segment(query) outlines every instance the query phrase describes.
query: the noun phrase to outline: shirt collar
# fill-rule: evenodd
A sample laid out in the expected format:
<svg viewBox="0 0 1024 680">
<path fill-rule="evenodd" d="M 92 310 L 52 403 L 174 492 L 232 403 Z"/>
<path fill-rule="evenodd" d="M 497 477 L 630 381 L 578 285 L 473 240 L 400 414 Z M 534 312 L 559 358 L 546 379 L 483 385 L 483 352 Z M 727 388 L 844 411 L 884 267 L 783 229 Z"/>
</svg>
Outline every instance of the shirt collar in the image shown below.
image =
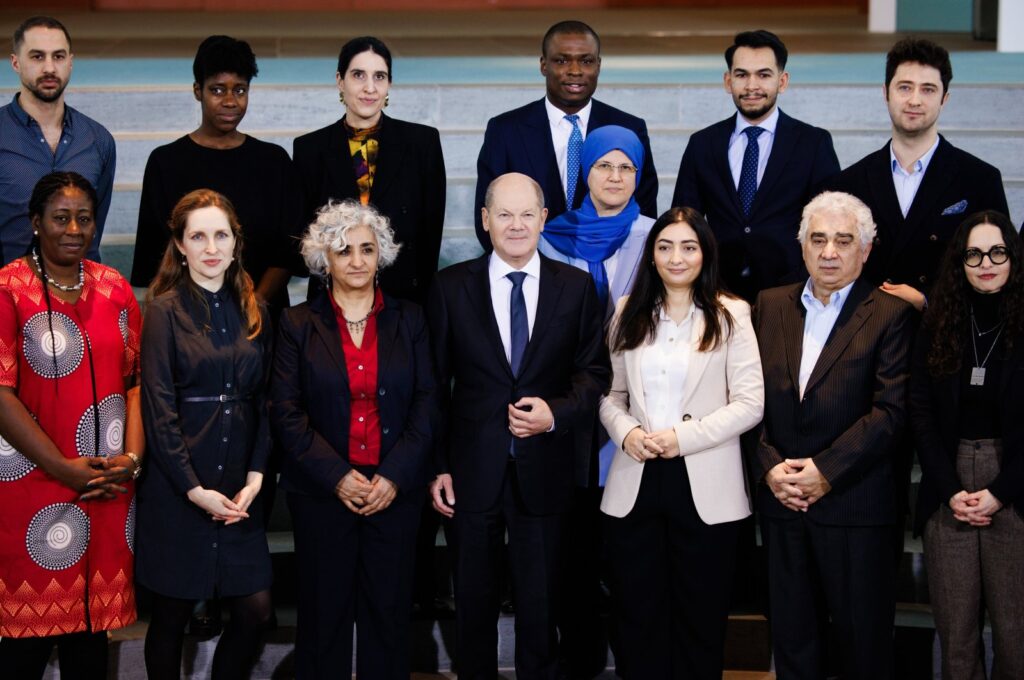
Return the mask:
<svg viewBox="0 0 1024 680">
<path fill-rule="evenodd" d="M 514 268 L 492 252 L 489 257 L 488 269 L 490 282 L 492 286 L 499 280 L 504 278 L 508 273 L 518 271 L 526 272 L 527 276 L 539 279 L 540 269 L 541 262 L 539 252 L 535 251 L 531 259 L 527 262 L 525 266 L 518 270 Z"/>
<path fill-rule="evenodd" d="M 777 127 L 780 111 L 777 105 L 770 115 L 763 121 L 755 125 L 763 130 L 774 136 Z M 736 123 L 734 135 L 738 135 L 742 133 L 744 129 L 755 126 L 738 112 L 736 118 Z"/>
<path fill-rule="evenodd" d="M 674 320 L 666 313 L 663 306 L 659 306 L 657 310 L 659 322 L 666 322 L 675 324 Z M 680 324 L 692 321 L 696 308 L 696 304 L 691 303 L 687 316 L 683 320 Z"/>
<path fill-rule="evenodd" d="M 812 279 L 808 278 L 801 294 L 801 301 L 806 309 L 810 310 L 813 307 L 818 310 L 826 309 L 825 306 L 814 296 Z M 856 280 L 836 292 L 835 290 L 830 297 L 829 306 L 841 310 L 853 286 L 856 282 Z"/>
<path fill-rule="evenodd" d="M 21 106 L 19 100 L 20 92 L 16 92 L 13 96 L 9 110 L 16 119 L 22 126 L 27 127 L 32 123 L 37 123 Z M 63 127 L 69 130 L 73 129 L 73 118 L 74 114 L 73 109 L 65 103 L 64 108 Z"/>
<path fill-rule="evenodd" d="M 912 174 L 925 172 L 938 147 L 940 139 L 936 135 L 936 140 L 926 153 L 914 163 L 914 173 L 907 173 L 902 167 L 896 157 L 893 148 L 892 141 L 890 140 L 889 148 L 892 173 Z"/>
<path fill-rule="evenodd" d="M 558 108 L 545 96 L 544 101 L 549 122 L 553 127 L 561 123 L 572 125 L 565 119 L 566 113 Z M 593 100 L 592 97 L 583 108 L 577 112 L 579 119 L 578 124 L 582 132 L 585 134 L 589 120 L 589 116 L 591 112 Z"/>
</svg>

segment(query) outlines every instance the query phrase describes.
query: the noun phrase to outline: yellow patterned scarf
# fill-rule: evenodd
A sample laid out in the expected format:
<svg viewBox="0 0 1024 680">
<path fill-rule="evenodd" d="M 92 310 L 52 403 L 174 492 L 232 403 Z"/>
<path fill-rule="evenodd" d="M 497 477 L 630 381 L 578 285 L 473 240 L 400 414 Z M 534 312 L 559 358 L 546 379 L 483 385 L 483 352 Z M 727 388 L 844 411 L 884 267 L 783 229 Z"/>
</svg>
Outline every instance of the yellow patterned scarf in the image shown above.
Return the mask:
<svg viewBox="0 0 1024 680">
<path fill-rule="evenodd" d="M 371 191 L 376 168 L 379 144 L 377 137 L 380 130 L 380 124 L 367 129 L 355 129 L 351 127 L 343 120 L 343 124 L 348 135 L 349 141 L 349 148 L 353 161 L 356 179 L 360 194 L 360 202 L 364 205 L 369 204 Z"/>
</svg>

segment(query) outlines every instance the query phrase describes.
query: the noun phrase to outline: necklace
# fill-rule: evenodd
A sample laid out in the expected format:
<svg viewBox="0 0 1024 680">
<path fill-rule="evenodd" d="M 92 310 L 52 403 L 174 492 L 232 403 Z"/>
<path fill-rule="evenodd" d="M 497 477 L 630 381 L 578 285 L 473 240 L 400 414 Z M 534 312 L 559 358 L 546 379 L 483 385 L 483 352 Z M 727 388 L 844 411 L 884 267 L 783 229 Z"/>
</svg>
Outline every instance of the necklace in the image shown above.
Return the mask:
<svg viewBox="0 0 1024 680">
<path fill-rule="evenodd" d="M 44 277 L 47 283 L 64 292 L 76 292 L 81 290 L 84 286 L 84 266 L 82 261 L 79 261 L 79 265 L 78 280 L 76 284 L 67 285 L 59 282 L 52 278 L 49 273 L 44 271 L 41 265 L 39 255 L 37 250 L 33 249 L 31 255 L 34 263 L 37 269 Z"/>
<path fill-rule="evenodd" d="M 363 331 L 369 318 L 375 313 L 375 309 L 371 307 L 370 311 L 361 319 L 353 321 L 346 319 L 346 325 L 350 333 L 357 333 Z"/>
<path fill-rule="evenodd" d="M 974 367 L 972 367 L 971 375 L 969 384 L 972 386 L 984 386 L 986 371 L 985 365 L 993 352 L 998 342 L 1003 325 L 1002 321 L 998 323 L 995 327 L 984 333 L 979 332 L 974 315 L 974 311 L 972 306 L 971 311 L 972 326 L 979 337 L 998 330 L 988 351 L 984 359 L 979 362 L 977 345 L 975 334 L 972 332 L 972 343 L 974 358 Z"/>
</svg>

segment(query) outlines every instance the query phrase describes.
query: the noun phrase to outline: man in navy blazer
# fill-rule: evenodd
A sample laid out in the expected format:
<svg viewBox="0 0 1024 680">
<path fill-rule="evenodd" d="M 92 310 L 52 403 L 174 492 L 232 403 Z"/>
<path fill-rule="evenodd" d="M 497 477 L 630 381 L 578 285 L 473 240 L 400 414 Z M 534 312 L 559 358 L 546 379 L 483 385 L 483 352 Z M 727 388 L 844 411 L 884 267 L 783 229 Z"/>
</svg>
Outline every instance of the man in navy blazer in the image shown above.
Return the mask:
<svg viewBox="0 0 1024 680">
<path fill-rule="evenodd" d="M 497 671 L 497 616 L 506 531 L 516 619 L 515 667 L 518 677 L 551 680 L 560 677 L 555 619 L 561 589 L 558 580 L 566 515 L 573 498 L 575 461 L 582 451 L 589 456 L 598 400 L 610 384 L 610 364 L 602 333 L 603 315 L 592 279 L 586 272 L 539 255 L 536 249 L 545 218 L 540 187 L 527 176 L 512 172 L 491 182 L 482 219 L 493 244 L 493 252 L 439 271 L 427 305 L 439 384 L 444 386 L 441 402 L 443 422 L 438 444 L 438 474 L 431 488 L 434 508 L 453 520 L 457 662 L 460 679 L 494 679 Z"/>
<path fill-rule="evenodd" d="M 840 169 L 829 132 L 786 116 L 777 106 L 777 97 L 788 87 L 789 75 L 785 70 L 788 53 L 782 41 L 771 32 L 762 30 L 739 33 L 725 53 L 728 69 L 724 76 L 725 89 L 731 94 L 738 113 L 692 135 L 683 155 L 671 205 L 692 207 L 704 213 L 718 240 L 722 276 L 728 288 L 751 303 L 760 290 L 797 280 L 803 273 L 800 250 L 796 237 L 802 208 Z"/>
<path fill-rule="evenodd" d="M 542 188 L 549 219 L 579 207 L 587 190 L 585 182 L 587 171 L 567 167 L 572 125 L 564 116 L 577 115 L 582 141 L 589 130 L 612 124 L 623 126 L 635 132 L 644 145 L 645 161 L 635 196 L 642 214 L 655 219 L 658 215 L 656 203 L 658 184 L 645 120 L 593 99 L 600 71 L 600 39 L 591 27 L 580 21 L 563 21 L 552 26 L 543 38 L 539 69 L 546 79 L 546 97 L 489 119 L 478 160 L 475 211 L 475 226 L 478 239 L 485 252 L 491 250 L 491 242 L 484 230 L 480 216 L 486 190 L 496 177 L 509 172 L 523 173 L 535 180 Z M 573 188 L 571 205 L 567 205 L 567 187 Z"/>
<path fill-rule="evenodd" d="M 940 114 L 949 97 L 948 87 L 953 75 L 948 51 L 930 40 L 907 38 L 896 43 L 887 55 L 884 92 L 892 125 L 891 141 L 848 168 L 831 183 L 834 189 L 855 195 L 871 208 L 878 230 L 872 257 L 865 267 L 864 278 L 921 309 L 953 233 L 966 216 L 980 210 L 994 210 L 1009 214 L 1000 171 L 950 143 L 936 131 Z"/>
</svg>

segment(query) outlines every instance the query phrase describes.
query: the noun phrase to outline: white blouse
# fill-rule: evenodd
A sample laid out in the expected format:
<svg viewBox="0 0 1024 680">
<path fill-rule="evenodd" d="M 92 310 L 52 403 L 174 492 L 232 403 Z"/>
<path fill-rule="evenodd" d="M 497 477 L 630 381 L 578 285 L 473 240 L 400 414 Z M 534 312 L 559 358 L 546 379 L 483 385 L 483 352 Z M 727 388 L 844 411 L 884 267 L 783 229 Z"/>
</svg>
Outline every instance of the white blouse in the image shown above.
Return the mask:
<svg viewBox="0 0 1024 680">
<path fill-rule="evenodd" d="M 654 341 L 640 348 L 640 370 L 648 421 L 651 431 L 670 429 L 681 419 L 684 394 L 684 386 L 689 366 L 691 351 L 691 332 L 695 306 L 691 306 L 689 314 L 677 325 L 663 310 L 659 312 L 659 322 Z"/>
</svg>

